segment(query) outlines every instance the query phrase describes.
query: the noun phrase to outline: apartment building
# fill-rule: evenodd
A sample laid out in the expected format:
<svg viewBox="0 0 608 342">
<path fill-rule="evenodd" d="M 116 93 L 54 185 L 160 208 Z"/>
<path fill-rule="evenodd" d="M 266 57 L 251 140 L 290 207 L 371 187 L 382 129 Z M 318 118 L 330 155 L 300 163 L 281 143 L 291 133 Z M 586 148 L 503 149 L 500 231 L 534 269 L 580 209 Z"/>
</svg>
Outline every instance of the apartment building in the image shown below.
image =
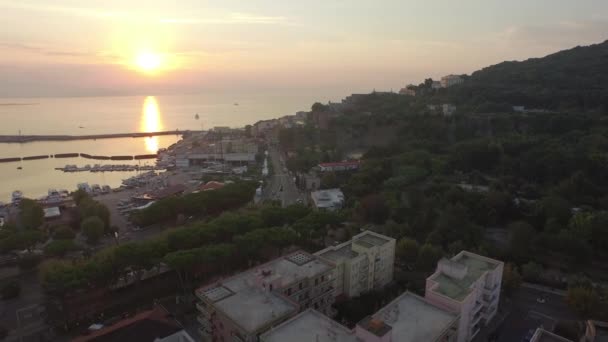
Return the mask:
<svg viewBox="0 0 608 342">
<path fill-rule="evenodd" d="M 363 319 L 351 330 L 343 326 L 314 310 L 308 310 L 272 329 L 260 336 L 260 342 L 282 342 L 286 341 L 295 342 L 454 342 L 457 335 L 458 318 L 457 314 L 435 306 L 423 298 L 408 292 L 406 292 L 400 296 L 376 313 Z"/>
<path fill-rule="evenodd" d="M 303 309 L 312 308 L 329 316 L 333 315 L 331 305 L 334 300 L 334 265 L 321 258 L 302 251 L 298 251 L 210 285 L 200 288 L 195 292 L 200 301 L 196 305 L 199 312 L 200 333 L 205 337 L 214 341 L 258 342 L 258 335 L 294 316 Z"/>
<path fill-rule="evenodd" d="M 441 85 L 443 88 L 447 88 L 453 86 L 453 85 L 462 84 L 464 81 L 461 76 L 455 75 L 448 75 L 441 78 Z"/>
<path fill-rule="evenodd" d="M 468 342 L 474 338 L 483 324 L 489 322 L 496 314 L 498 306 L 504 263 L 466 251 L 462 251 L 451 259 L 443 259 L 439 261 L 435 273 L 426 280 L 425 298 L 436 305 L 456 313 L 460 315 L 458 342 Z"/>
<path fill-rule="evenodd" d="M 336 296 L 341 295 L 348 297 L 353 297 L 365 292 L 385 286 L 393 280 L 395 248 L 395 239 L 370 231 L 364 231 L 348 241 L 336 246 L 331 246 L 314 254 L 330 262 L 336 267 L 335 276 L 335 286 Z"/>
</svg>

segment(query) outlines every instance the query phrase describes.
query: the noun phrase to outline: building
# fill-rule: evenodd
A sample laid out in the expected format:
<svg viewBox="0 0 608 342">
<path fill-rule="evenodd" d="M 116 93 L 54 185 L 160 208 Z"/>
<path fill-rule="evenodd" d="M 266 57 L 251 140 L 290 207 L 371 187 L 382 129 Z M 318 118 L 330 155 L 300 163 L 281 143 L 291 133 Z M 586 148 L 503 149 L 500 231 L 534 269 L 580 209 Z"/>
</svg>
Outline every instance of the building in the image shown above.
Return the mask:
<svg viewBox="0 0 608 342">
<path fill-rule="evenodd" d="M 423 298 L 408 292 L 406 292 L 373 315 L 365 318 L 356 325 L 352 331 L 314 310 L 308 310 L 272 329 L 260 336 L 260 342 L 282 342 L 286 341 L 295 342 L 451 342 L 456 340 L 458 315 L 452 312 L 436 307 Z"/>
<path fill-rule="evenodd" d="M 458 342 L 471 341 L 479 331 L 481 326 L 488 323 L 496 314 L 498 306 L 502 276 L 504 266 L 502 262 L 468 252 L 462 251 L 451 259 L 443 259 L 439 261 L 435 273 L 426 280 L 425 298 L 438 306 L 457 313 L 460 317 Z"/>
<path fill-rule="evenodd" d="M 221 182 L 215 181 L 210 181 L 205 184 L 201 185 L 199 188 L 200 191 L 208 191 L 217 190 L 223 188 L 225 184 Z"/>
<path fill-rule="evenodd" d="M 284 342 L 286 341 L 299 342 L 359 342 L 353 331 L 343 326 L 326 316 L 313 309 L 307 309 L 307 310 L 281 324 L 265 333 L 260 336 L 260 342 Z"/>
<path fill-rule="evenodd" d="M 360 165 L 360 161 L 356 160 L 354 161 L 332 162 L 326 163 L 322 163 L 318 164 L 318 166 L 321 172 L 331 172 L 342 171 L 355 170 L 359 169 Z"/>
<path fill-rule="evenodd" d="M 412 293 L 406 292 L 370 317 L 364 319 L 358 323 L 355 329 L 357 337 L 366 342 L 452 342 L 456 341 L 458 330 L 458 314 L 442 308 L 438 307 L 429 301 Z"/>
<path fill-rule="evenodd" d="M 330 189 L 314 191 L 310 194 L 314 207 L 318 210 L 326 210 L 333 211 L 338 210 L 342 208 L 344 204 L 344 196 L 341 190 L 336 188 L 337 189 Z"/>
<path fill-rule="evenodd" d="M 314 254 L 334 264 L 336 268 L 335 277 L 336 296 L 354 297 L 371 290 L 383 287 L 393 280 L 395 248 L 396 241 L 392 238 L 370 231 L 364 231 L 348 241 L 336 246 L 331 246 Z"/>
<path fill-rule="evenodd" d="M 124 319 L 110 326 L 95 330 L 88 334 L 74 338 L 71 342 L 108 342 L 131 341 L 154 342 L 195 342 L 178 322 L 171 317 L 168 312 L 157 306 L 154 309 L 142 312 L 132 317 Z"/>
<path fill-rule="evenodd" d="M 443 104 L 442 107 L 442 112 L 444 116 L 451 116 L 456 110 L 456 106 L 451 104 Z"/>
<path fill-rule="evenodd" d="M 431 88 L 434 89 L 441 89 L 442 87 L 442 85 L 440 81 L 433 81 L 431 85 Z"/>
<path fill-rule="evenodd" d="M 399 94 L 412 96 L 416 96 L 416 86 L 412 84 L 410 84 L 400 90 L 399 93 Z"/>
<path fill-rule="evenodd" d="M 198 317 L 201 334 L 214 340 L 231 341 L 257 341 L 258 335 L 294 316 L 302 310 L 313 308 L 330 316 L 334 314 L 331 305 L 334 301 L 334 265 L 318 257 L 302 251 L 297 252 L 271 261 L 222 281 L 197 289 L 196 294 L 200 301 L 196 306 L 200 313 Z"/>
<path fill-rule="evenodd" d="M 461 76 L 455 75 L 448 75 L 441 78 L 441 87 L 446 88 L 463 83 L 464 81 Z"/>
<path fill-rule="evenodd" d="M 591 320 L 585 321 L 585 334 L 580 342 L 604 342 L 608 341 L 608 322 L 597 321 Z"/>
<path fill-rule="evenodd" d="M 573 342 L 573 341 L 550 332 L 545 330 L 541 328 L 538 328 L 530 340 L 530 342 Z"/>
</svg>

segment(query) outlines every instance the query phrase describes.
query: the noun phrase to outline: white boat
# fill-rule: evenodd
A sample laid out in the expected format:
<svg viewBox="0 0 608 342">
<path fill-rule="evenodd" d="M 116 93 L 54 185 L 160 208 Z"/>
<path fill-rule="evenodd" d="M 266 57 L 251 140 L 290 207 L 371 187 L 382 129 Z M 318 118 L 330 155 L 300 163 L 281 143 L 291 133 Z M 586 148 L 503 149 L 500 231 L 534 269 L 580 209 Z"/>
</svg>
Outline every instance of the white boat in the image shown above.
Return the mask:
<svg viewBox="0 0 608 342">
<path fill-rule="evenodd" d="M 82 190 L 88 193 L 92 192 L 91 191 L 91 188 L 88 183 L 81 183 L 77 184 L 77 190 Z"/>
</svg>

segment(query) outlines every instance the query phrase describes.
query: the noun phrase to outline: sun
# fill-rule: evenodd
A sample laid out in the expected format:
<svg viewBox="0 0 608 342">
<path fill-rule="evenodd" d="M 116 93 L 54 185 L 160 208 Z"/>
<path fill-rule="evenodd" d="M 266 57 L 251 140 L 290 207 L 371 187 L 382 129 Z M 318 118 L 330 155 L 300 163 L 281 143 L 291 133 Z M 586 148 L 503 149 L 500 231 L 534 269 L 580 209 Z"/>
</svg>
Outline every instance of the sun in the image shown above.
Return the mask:
<svg viewBox="0 0 608 342">
<path fill-rule="evenodd" d="M 141 71 L 149 73 L 157 71 L 162 65 L 162 57 L 160 54 L 151 52 L 144 52 L 140 53 L 136 56 L 135 63 L 138 69 L 142 70 Z"/>
</svg>

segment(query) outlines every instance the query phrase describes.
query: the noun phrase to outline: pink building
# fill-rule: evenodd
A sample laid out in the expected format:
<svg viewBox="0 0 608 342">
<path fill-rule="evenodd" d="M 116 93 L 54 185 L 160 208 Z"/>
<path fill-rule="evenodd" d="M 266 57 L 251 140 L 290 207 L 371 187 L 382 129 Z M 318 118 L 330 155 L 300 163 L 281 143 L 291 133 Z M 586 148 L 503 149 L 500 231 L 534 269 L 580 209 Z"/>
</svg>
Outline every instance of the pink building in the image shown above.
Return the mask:
<svg viewBox="0 0 608 342">
<path fill-rule="evenodd" d="M 472 340 L 479 331 L 481 326 L 488 323 L 496 314 L 498 305 L 504 264 L 499 261 L 468 252 L 462 251 L 451 259 L 441 259 L 434 274 L 427 278 L 426 285 L 425 298 L 436 305 L 456 313 L 460 316 L 458 342 L 467 342 Z"/>
</svg>

